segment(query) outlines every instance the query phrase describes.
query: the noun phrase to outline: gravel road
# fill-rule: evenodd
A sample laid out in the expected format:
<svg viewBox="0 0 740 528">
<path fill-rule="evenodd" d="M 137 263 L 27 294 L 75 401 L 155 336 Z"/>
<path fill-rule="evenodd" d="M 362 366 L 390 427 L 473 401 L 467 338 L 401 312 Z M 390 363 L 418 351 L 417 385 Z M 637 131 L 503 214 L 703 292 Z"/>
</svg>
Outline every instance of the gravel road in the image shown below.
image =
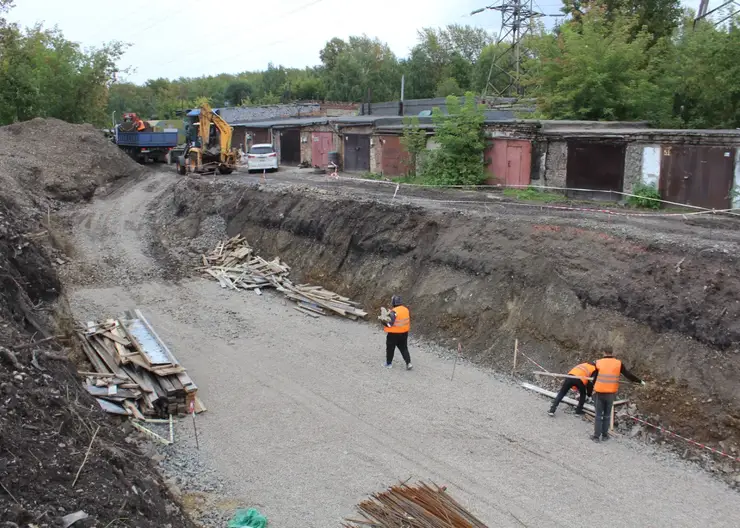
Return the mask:
<svg viewBox="0 0 740 528">
<path fill-rule="evenodd" d="M 451 382 L 452 363 L 445 350 L 416 340 L 411 348 L 415 371 L 382 368 L 384 338 L 377 326 L 328 317 L 316 320 L 303 316 L 277 295 L 223 291 L 214 281 L 195 279 L 172 284 L 148 255 L 146 225 L 141 216 L 148 203 L 173 177 L 158 175 L 90 205 L 90 222 L 82 222 L 76 233 L 80 259 L 106 266 L 113 273 L 106 287 L 75 285 L 71 292 L 72 307 L 80 319 L 101 318 L 135 306 L 141 308 L 199 386 L 199 394 L 210 410 L 199 417 L 200 451 L 192 450 L 192 434 L 180 435 L 180 443 L 188 456 L 221 477 L 220 495 L 262 510 L 275 528 L 338 526 L 340 518 L 352 514 L 354 505 L 370 493 L 403 479 L 422 479 L 448 485 L 452 493 L 491 526 L 568 527 L 585 523 L 597 508 L 600 525 L 612 527 L 734 527 L 740 525 L 740 496 L 702 471 L 660 450 L 623 438 L 597 445 L 588 440 L 589 424 L 562 412 L 554 420 L 546 416 L 547 402 L 507 381 L 466 363 L 459 364 Z M 184 420 L 177 428 L 186 434 L 191 424 Z"/>
</svg>

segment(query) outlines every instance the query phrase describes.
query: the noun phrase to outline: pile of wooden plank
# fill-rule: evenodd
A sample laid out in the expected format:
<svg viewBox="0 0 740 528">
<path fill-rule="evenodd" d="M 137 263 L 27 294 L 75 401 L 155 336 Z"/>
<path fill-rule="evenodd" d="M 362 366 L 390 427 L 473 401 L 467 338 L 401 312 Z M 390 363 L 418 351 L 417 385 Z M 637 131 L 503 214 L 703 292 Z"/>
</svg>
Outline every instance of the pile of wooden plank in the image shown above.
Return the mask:
<svg viewBox="0 0 740 528">
<path fill-rule="evenodd" d="M 197 387 L 187 373 L 160 338 L 140 311 L 126 312 L 122 318 L 97 322 L 91 321 L 84 324 L 78 332 L 82 347 L 94 370 L 81 372 L 85 379 L 85 386 L 89 393 L 95 397 L 102 409 L 113 414 L 129 415 L 139 419 L 150 417 L 159 417 L 205 411 L 204 407 L 197 396 Z"/>
<path fill-rule="evenodd" d="M 321 287 L 304 284 L 295 285 L 289 278 L 290 268 L 278 258 L 268 261 L 255 254 L 252 248 L 244 238 L 239 235 L 218 244 L 211 254 L 202 256 L 203 266 L 198 269 L 219 282 L 222 288 L 237 290 L 253 290 L 260 295 L 262 287 L 274 287 L 278 291 L 285 294 L 287 298 L 297 303 L 295 309 L 310 317 L 319 317 L 328 313 L 334 313 L 354 320 L 366 317 L 367 313 L 361 309 L 359 304 Z"/>
<path fill-rule="evenodd" d="M 487 528 L 484 524 L 464 508 L 446 492 L 446 489 L 421 483 L 415 486 L 400 484 L 380 493 L 373 494 L 371 499 L 361 502 L 357 508 L 363 518 L 358 520 L 349 519 L 343 524 L 344 528 L 376 527 L 385 528 Z"/>
</svg>

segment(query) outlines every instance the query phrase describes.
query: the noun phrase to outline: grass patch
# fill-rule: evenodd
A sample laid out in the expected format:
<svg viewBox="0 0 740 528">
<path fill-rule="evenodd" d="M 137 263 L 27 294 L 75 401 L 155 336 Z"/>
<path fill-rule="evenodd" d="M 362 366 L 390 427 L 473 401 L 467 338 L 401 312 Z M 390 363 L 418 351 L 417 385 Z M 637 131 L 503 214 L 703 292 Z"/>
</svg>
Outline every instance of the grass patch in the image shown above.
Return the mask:
<svg viewBox="0 0 740 528">
<path fill-rule="evenodd" d="M 504 196 L 524 201 L 534 201 L 548 203 L 552 202 L 565 201 L 565 196 L 556 193 L 539 190 L 533 187 L 529 187 L 527 188 L 508 188 L 503 191 Z"/>
<path fill-rule="evenodd" d="M 421 175 L 417 174 L 410 174 L 405 176 L 394 178 L 391 180 L 397 183 L 412 184 L 422 185 L 430 182 Z"/>
</svg>

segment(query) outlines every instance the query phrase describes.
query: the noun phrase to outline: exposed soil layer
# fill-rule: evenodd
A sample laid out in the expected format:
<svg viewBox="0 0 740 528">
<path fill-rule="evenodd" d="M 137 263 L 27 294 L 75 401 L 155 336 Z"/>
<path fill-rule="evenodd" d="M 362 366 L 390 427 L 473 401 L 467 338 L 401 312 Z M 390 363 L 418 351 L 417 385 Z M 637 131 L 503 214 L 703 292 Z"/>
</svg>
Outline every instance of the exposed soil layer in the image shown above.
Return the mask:
<svg viewBox="0 0 740 528">
<path fill-rule="evenodd" d="M 5 527 L 31 526 L 44 527 L 59 526 L 61 517 L 82 510 L 90 517 L 73 526 L 191 527 L 178 506 L 171 500 L 150 459 L 140 454 L 134 438 L 100 410 L 97 404 L 81 386 L 76 367 L 68 360 L 67 354 L 74 349 L 74 342 L 67 338 L 29 347 L 30 343 L 56 335 L 70 335 L 70 312 L 55 267 L 65 260 L 60 249 L 49 246 L 59 240 L 48 223 L 49 211 L 59 207 L 57 200 L 88 200 L 98 187 L 138 171 L 128 159 L 106 150 L 105 139 L 97 136 L 93 128 L 65 124 L 54 120 L 38 120 L 0 128 L 0 346 L 0 519 Z"/>
<path fill-rule="evenodd" d="M 307 187 L 269 186 L 186 178 L 165 194 L 155 218 L 164 243 L 177 255 L 195 257 L 187 240 L 201 236 L 200 225 L 216 216 L 226 223 L 228 235 L 243 234 L 266 257 L 279 256 L 291 265 L 299 280 L 318 283 L 362 301 L 373 314 L 394 293 L 402 295 L 412 310 L 413 332 L 448 343 L 461 340 L 466 356 L 504 371 L 511 370 L 513 339 L 518 338 L 523 352 L 552 371 L 564 371 L 581 360 L 598 358 L 604 347 L 610 346 L 632 371 L 649 381 L 648 388 L 632 390 L 625 382 L 624 389 L 637 402 L 642 413 L 697 440 L 719 442 L 729 449 L 740 439 L 740 354 L 740 273 L 735 252 L 739 238 L 733 224 L 652 220 L 588 220 L 512 208 L 501 212 L 469 209 L 465 212 L 411 203 L 401 205 Z M 520 363 L 519 375 L 528 375 L 530 365 Z"/>
</svg>

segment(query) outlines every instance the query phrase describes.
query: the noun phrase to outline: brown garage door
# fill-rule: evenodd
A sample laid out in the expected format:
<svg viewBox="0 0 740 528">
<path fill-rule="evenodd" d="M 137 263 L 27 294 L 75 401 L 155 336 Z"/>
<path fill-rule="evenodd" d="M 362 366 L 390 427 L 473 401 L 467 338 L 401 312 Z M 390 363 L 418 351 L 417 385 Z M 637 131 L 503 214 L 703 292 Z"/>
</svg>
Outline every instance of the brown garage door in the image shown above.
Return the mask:
<svg viewBox="0 0 740 528">
<path fill-rule="evenodd" d="M 400 136 L 388 135 L 381 137 L 382 152 L 381 159 L 381 169 L 383 174 L 387 176 L 402 176 L 407 174 L 410 169 L 410 158 L 409 154 L 402 145 Z"/>
<path fill-rule="evenodd" d="M 609 144 L 571 141 L 568 144 L 568 151 L 566 184 L 567 188 L 622 192 L 623 183 L 625 156 L 625 144 Z M 568 196 L 574 198 L 619 201 L 622 195 L 614 193 L 598 192 L 568 191 Z"/>
<path fill-rule="evenodd" d="M 695 146 L 664 146 L 662 150 L 660 180 L 661 195 L 665 200 L 713 209 L 722 209 L 729 208 L 731 203 L 730 192 L 733 182 L 735 153 L 733 148 L 706 146 Z"/>
</svg>

